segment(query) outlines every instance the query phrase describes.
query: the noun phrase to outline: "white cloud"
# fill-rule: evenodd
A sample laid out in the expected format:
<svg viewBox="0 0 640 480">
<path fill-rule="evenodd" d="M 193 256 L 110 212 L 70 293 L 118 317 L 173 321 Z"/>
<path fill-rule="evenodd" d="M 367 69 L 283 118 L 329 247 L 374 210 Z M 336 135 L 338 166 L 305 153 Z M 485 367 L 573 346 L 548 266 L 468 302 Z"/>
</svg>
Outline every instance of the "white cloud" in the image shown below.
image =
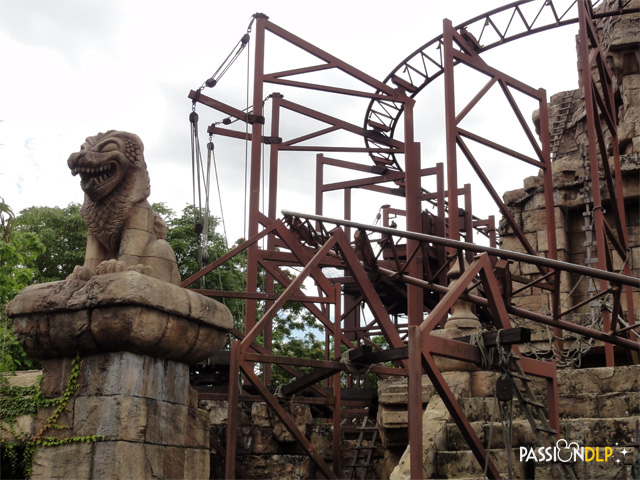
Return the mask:
<svg viewBox="0 0 640 480">
<path fill-rule="evenodd" d="M 5 1 L 0 4 L 0 28 L 9 36 L 19 43 L 30 46 L 51 49 L 63 54 L 70 64 L 78 66 L 82 64 L 82 52 L 88 48 L 117 56 L 116 40 L 122 23 L 123 1 L 89 2 L 81 0 L 58 0 L 54 2 L 43 0 L 26 0 L 24 1 Z"/>
<path fill-rule="evenodd" d="M 295 0 L 247 1 L 235 4 L 197 0 L 183 2 L 117 1 L 113 2 L 10 0 L 0 3 L 0 50 L 3 54 L 3 75 L 0 81 L 0 155 L 0 192 L 15 211 L 34 205 L 65 205 L 72 201 L 82 201 L 82 194 L 66 166 L 66 158 L 90 135 L 113 128 L 131 131 L 142 137 L 152 180 L 152 201 L 165 201 L 177 212 L 192 201 L 188 113 L 192 108 L 186 94 L 198 86 L 214 71 L 245 32 L 253 12 L 264 11 L 273 22 L 373 76 L 382 79 L 405 57 L 442 31 L 442 19 L 447 16 L 456 24 L 504 4 L 500 1 L 459 0 L 454 2 L 416 2 L 411 0 L 352 2 L 332 0 L 314 4 L 313 10 Z M 539 54 L 542 36 L 536 36 L 535 54 L 521 59 L 511 53 L 514 47 L 502 47 L 486 54 L 492 64 L 518 77 L 531 76 L 533 86 L 549 87 L 549 95 L 559 86 L 571 89 L 576 79 L 570 60 L 554 61 L 552 79 L 539 65 L 557 57 Z M 236 223 L 232 238 L 242 233 L 245 149 L 241 142 L 216 138 L 216 153 L 227 221 Z M 418 98 L 416 129 L 423 144 L 423 161 L 443 161 L 441 94 L 424 91 Z M 281 190 L 292 189 L 289 197 L 284 196 L 278 208 L 314 205 L 305 183 L 297 180 L 304 176 L 313 178 L 312 156 L 286 154 L 281 172 Z M 218 86 L 207 94 L 239 108 L 246 106 L 246 59 L 244 55 Z M 364 102 L 341 99 L 330 103 L 306 91 L 287 92 L 287 98 L 301 103 L 312 102 L 360 125 L 364 116 Z M 200 107 L 203 141 L 207 140 L 203 127 L 224 116 Z M 266 45 L 273 60 L 284 64 L 290 61 L 272 40 Z M 562 38 L 570 38 L 563 54 L 574 54 L 570 31 Z M 212 196 L 212 211 L 218 212 L 217 200 Z M 553 42 L 559 45 L 557 34 L 550 34 Z M 279 89 L 269 85 L 267 93 Z M 373 216 L 365 212 L 363 222 Z M 30 149 L 24 145 L 31 138 Z"/>
</svg>

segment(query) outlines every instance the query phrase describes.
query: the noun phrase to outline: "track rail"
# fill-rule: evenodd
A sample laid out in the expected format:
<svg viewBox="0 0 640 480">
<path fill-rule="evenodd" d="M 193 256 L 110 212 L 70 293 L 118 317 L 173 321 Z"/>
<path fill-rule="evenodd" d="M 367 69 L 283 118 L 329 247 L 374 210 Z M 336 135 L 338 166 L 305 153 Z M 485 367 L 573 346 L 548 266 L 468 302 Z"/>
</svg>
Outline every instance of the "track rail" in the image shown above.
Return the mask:
<svg viewBox="0 0 640 480">
<path fill-rule="evenodd" d="M 473 18 L 455 27 L 462 36 L 472 38 L 480 53 L 530 35 L 579 22 L 577 0 L 521 0 L 498 8 Z M 442 53 L 443 35 L 439 35 L 417 49 L 396 66 L 383 82 L 391 87 L 404 89 L 407 95 L 413 98 L 444 72 L 444 67 Z M 364 122 L 365 127 L 385 136 L 393 138 L 395 130 L 404 111 L 404 104 L 378 99 L 372 99 L 367 109 Z M 601 12 L 598 16 L 627 13 L 638 9 L 625 9 L 627 1 L 619 3 L 619 7 L 613 11 Z M 385 156 L 394 163 L 392 168 L 402 169 L 391 152 Z M 368 138 L 364 140 L 368 147 L 376 142 Z M 592 3 L 595 7 L 602 2 L 598 0 Z"/>
</svg>

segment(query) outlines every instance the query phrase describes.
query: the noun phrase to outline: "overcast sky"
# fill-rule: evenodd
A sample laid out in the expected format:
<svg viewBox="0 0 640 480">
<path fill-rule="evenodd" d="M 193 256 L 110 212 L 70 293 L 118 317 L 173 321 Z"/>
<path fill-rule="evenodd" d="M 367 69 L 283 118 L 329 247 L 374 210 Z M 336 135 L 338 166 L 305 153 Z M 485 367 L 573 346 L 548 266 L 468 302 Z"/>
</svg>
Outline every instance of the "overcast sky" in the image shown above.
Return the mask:
<svg viewBox="0 0 640 480">
<path fill-rule="evenodd" d="M 0 196 L 16 211 L 32 206 L 63 206 L 84 200 L 77 178 L 71 176 L 65 163 L 70 153 L 75 152 L 86 137 L 113 128 L 137 133 L 145 144 L 145 154 L 152 180 L 151 202 L 165 202 L 177 212 L 193 200 L 188 116 L 191 110 L 188 90 L 198 88 L 217 68 L 245 32 L 254 12 L 267 13 L 271 21 L 381 80 L 407 55 L 442 32 L 442 18 L 450 18 L 455 25 L 504 3 L 490 0 L 416 1 L 255 1 L 231 2 L 186 0 L 182 2 L 113 0 L 108 2 L 80 0 L 1 0 L 0 5 L 0 48 L 3 74 L 0 83 Z M 577 87 L 573 38 L 577 27 L 565 27 L 559 31 L 537 36 L 535 41 L 525 40 L 493 50 L 487 57 L 492 64 L 535 87 L 547 88 L 548 95 Z M 231 241 L 242 234 L 241 217 L 244 159 L 244 145 L 216 144 L 217 159 Z M 307 185 L 314 173 L 311 156 L 283 158 L 283 166 L 294 174 L 292 179 L 283 178 L 279 208 L 312 212 L 313 200 Z M 422 123 L 417 125 L 425 162 L 444 161 L 441 139 L 422 135 L 429 131 L 439 137 L 443 122 L 437 106 L 430 104 L 428 98 L 441 98 L 440 92 L 417 98 Z M 224 82 L 205 93 L 229 104 L 246 97 L 247 56 L 242 57 Z M 332 105 L 361 125 L 366 110 L 337 102 Z M 289 56 L 274 42 L 268 45 L 275 65 Z M 223 116 L 199 108 L 203 127 Z M 220 208 L 214 196 L 211 209 L 217 214 Z M 378 206 L 362 219 L 372 221 Z M 291 97 L 286 97 L 303 104 L 306 96 Z M 520 187 L 512 181 L 508 188 Z"/>
</svg>

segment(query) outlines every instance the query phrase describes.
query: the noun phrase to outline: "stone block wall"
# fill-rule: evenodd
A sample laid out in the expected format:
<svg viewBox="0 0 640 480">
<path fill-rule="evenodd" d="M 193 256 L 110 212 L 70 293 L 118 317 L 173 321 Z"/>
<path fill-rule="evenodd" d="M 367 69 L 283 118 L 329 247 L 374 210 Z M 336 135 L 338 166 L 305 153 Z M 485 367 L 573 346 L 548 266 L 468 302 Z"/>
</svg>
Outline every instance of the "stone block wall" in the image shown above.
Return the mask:
<svg viewBox="0 0 640 480">
<path fill-rule="evenodd" d="M 309 479 L 323 477 L 316 465 L 276 415 L 264 402 L 245 402 L 238 405 L 240 424 L 236 447 L 237 466 L 241 467 L 253 478 Z M 307 437 L 315 450 L 330 466 L 333 462 L 333 428 L 331 423 L 320 415 L 314 415 L 308 404 L 292 402 L 285 405 L 286 410 L 291 414 L 299 428 Z M 226 401 L 216 400 L 200 400 L 200 407 L 208 411 L 212 437 L 222 444 L 226 445 L 228 406 Z M 373 452 L 373 465 L 368 478 L 387 478 L 397 459 L 390 466 L 386 458 L 387 450 L 380 447 Z M 211 465 L 211 479 L 224 479 L 224 456 L 212 448 Z M 356 440 L 345 436 L 342 442 L 342 465 L 345 472 L 355 452 Z"/>
<path fill-rule="evenodd" d="M 240 430 L 237 436 L 237 464 L 255 478 L 279 478 L 296 479 L 315 478 L 316 466 L 283 424 L 264 402 L 238 404 L 240 424 Z M 308 405 L 298 404 L 290 404 L 287 409 L 295 420 L 298 427 L 311 441 L 315 449 L 326 461 L 330 460 L 332 452 L 331 429 L 326 425 L 316 425 Z M 228 409 L 227 401 L 201 400 L 199 406 L 208 412 L 212 436 L 218 440 L 222 445 L 226 444 Z M 212 462 L 212 478 L 224 479 L 224 456 L 213 449 Z"/>
<path fill-rule="evenodd" d="M 90 355 L 81 360 L 77 392 L 57 423 L 71 428 L 46 431 L 47 436 L 66 438 L 96 435 L 102 437 L 100 441 L 89 443 L 77 443 L 38 449 L 34 457 L 32 479 L 101 478 L 197 478 L 209 470 L 208 413 L 197 408 L 197 393 L 189 385 L 189 373 L 187 364 L 125 352 Z M 71 367 L 71 358 L 58 358 L 45 361 L 41 387 L 43 394 L 49 398 L 58 398 L 66 387 L 68 373 Z M 52 407 L 39 410 L 34 431 L 40 431 L 53 411 Z"/>
<path fill-rule="evenodd" d="M 631 467 L 638 457 L 637 437 L 640 426 L 640 365 L 584 369 L 565 369 L 557 371 L 559 417 L 561 422 L 560 438 L 586 446 L 603 448 L 607 446 L 613 448 L 614 456 L 607 462 L 575 462 L 573 468 L 578 478 L 600 479 L 630 478 Z M 427 376 L 423 380 L 423 456 L 424 478 L 482 478 L 482 468 L 469 449 L 468 445 Z M 490 371 L 444 372 L 445 379 L 459 401 L 461 407 L 481 442 L 486 446 L 491 438 L 491 456 L 505 479 L 508 471 L 507 453 L 501 416 L 496 411 L 495 386 L 499 373 Z M 534 464 L 518 461 L 519 446 L 540 447 L 520 404 L 514 400 L 512 419 L 511 441 L 512 449 L 512 479 L 552 479 L 549 463 L 543 462 Z M 408 391 L 406 378 L 380 381 L 378 391 L 380 400 L 379 425 L 384 437 L 398 439 L 399 430 L 407 428 L 406 406 Z M 383 478 L 398 480 L 409 479 L 409 448 L 403 448 L 391 468 Z M 530 387 L 538 400 L 546 405 L 546 381 L 535 377 Z M 402 446 L 399 442 L 392 450 Z"/>
</svg>

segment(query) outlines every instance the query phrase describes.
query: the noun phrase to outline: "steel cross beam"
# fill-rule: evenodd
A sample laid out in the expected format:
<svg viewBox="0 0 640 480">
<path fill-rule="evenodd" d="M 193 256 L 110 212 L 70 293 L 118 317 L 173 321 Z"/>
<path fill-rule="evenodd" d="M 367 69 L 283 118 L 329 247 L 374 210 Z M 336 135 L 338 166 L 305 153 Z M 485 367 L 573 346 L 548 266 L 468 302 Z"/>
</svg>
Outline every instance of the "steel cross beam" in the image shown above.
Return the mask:
<svg viewBox="0 0 640 480">
<path fill-rule="evenodd" d="M 460 147 L 494 201 L 520 241 L 527 253 L 534 255 L 536 251 L 529 243 L 526 237 L 475 158 L 465 138 L 484 145 L 513 158 L 537 166 L 543 170 L 545 193 L 545 209 L 548 228 L 549 257 L 556 259 L 555 222 L 553 208 L 553 188 L 551 170 L 546 94 L 543 89 L 534 89 L 488 65 L 480 57 L 473 42 L 456 31 L 449 20 L 444 20 L 443 48 L 445 83 L 445 112 L 447 156 L 447 170 L 450 210 L 457 211 L 457 197 L 450 193 L 457 190 L 457 147 Z M 530 145 L 536 153 L 536 158 L 532 158 L 498 144 L 459 127 L 461 122 L 494 85 L 500 86 L 529 141 Z M 489 81 L 465 107 L 457 115 L 454 88 L 454 64 L 465 64 L 490 77 Z M 540 122 L 541 146 L 539 146 L 534 134 L 527 124 L 509 88 L 515 89 L 537 101 L 540 109 Z M 460 239 L 457 215 L 450 215 L 448 237 L 456 240 Z"/>
<path fill-rule="evenodd" d="M 540 168 L 543 174 L 548 258 L 557 259 L 554 199 L 550 149 L 549 121 L 546 94 L 545 89 L 535 89 L 512 77 L 488 65 L 480 56 L 477 40 L 464 32 L 458 32 L 449 20 L 444 19 L 443 56 L 445 87 L 445 113 L 447 160 L 447 172 L 450 210 L 457 211 L 457 196 L 451 194 L 457 190 L 457 148 L 461 150 L 526 252 L 535 256 L 536 251 L 492 184 L 490 179 L 475 157 L 467 140 L 488 147 L 509 157 L 515 161 L 522 161 Z M 462 121 L 494 86 L 500 87 L 521 127 L 535 155 L 531 157 L 459 127 Z M 488 76 L 490 81 L 456 115 L 454 65 L 464 64 Z M 510 89 L 516 90 L 538 102 L 539 118 L 540 145 L 527 123 Z M 552 292 L 552 311 L 556 317 L 560 309 L 560 277 L 555 275 L 555 281 L 551 284 Z M 458 215 L 449 215 L 448 238 L 459 239 Z M 554 337 L 562 338 L 562 330 L 554 328 Z M 538 267 L 541 274 L 546 275 L 547 271 L 546 267 Z M 558 340 L 555 347 L 562 348 Z"/>
<path fill-rule="evenodd" d="M 286 210 L 280 211 L 284 217 L 297 217 L 331 224 L 338 225 L 375 232 L 391 236 L 396 236 L 404 238 L 412 238 L 423 242 L 463 250 L 468 250 L 478 253 L 487 253 L 492 256 L 509 260 L 514 260 L 555 269 L 606 280 L 610 282 L 640 288 L 640 279 L 630 276 L 553 259 L 476 244 L 459 241 L 427 234 L 368 224 L 336 218 Z"/>
<path fill-rule="evenodd" d="M 324 282 L 319 279 L 322 273 L 318 271 L 318 266 L 334 247 L 342 254 L 345 264 L 352 272 L 364 293 L 364 297 L 371 307 L 384 334 L 392 346 L 400 348 L 404 345 L 388 316 L 384 307 L 353 251 L 345 234 L 340 228 L 331 232 L 328 240 L 318 249 L 312 257 L 296 241 L 286 229 L 283 231 L 283 222 L 275 221 L 266 230 L 272 235 L 278 235 L 298 258 L 304 267 L 302 272 L 287 284 L 285 290 L 271 305 L 262 317 L 243 337 L 240 342 L 232 342 L 231 348 L 228 426 L 226 461 L 226 478 L 234 478 L 236 464 L 232 461 L 235 454 L 235 439 L 233 433 L 237 427 L 238 421 L 236 407 L 239 396 L 240 371 L 257 388 L 264 399 L 277 414 L 328 478 L 333 478 L 337 472 L 331 472 L 322 459 L 317 454 L 309 442 L 299 431 L 290 416 L 279 405 L 274 397 L 268 391 L 266 386 L 253 372 L 252 362 L 258 361 L 263 357 L 267 363 L 278 359 L 270 355 L 250 354 L 246 351 L 253 346 L 254 340 L 267 327 L 269 322 L 281 307 L 295 294 L 300 294 L 299 286 L 306 277 L 313 276 L 320 285 Z M 348 342 L 336 326 L 334 333 L 338 350 L 341 342 Z M 325 287 L 325 293 L 338 295 L 340 291 L 335 287 Z M 338 297 L 334 297 L 337 313 L 340 314 Z M 339 414 L 334 411 L 334 417 L 339 419 Z M 255 244 L 255 238 L 247 246 Z M 388 373 L 382 368 L 380 372 Z M 337 423 L 334 428 L 340 428 Z"/>
<path fill-rule="evenodd" d="M 456 300 L 463 294 L 475 277 L 479 275 L 487 297 L 489 308 L 493 311 L 494 324 L 497 329 L 506 329 L 510 327 L 507 309 L 501 296 L 498 282 L 493 273 L 493 267 L 487 254 L 485 253 L 476 258 L 472 264 L 467 268 L 418 328 L 410 326 L 409 345 L 410 366 L 409 371 L 409 418 L 420 418 L 422 413 L 421 398 L 421 368 L 417 374 L 415 370 L 419 365 L 419 361 L 445 404 L 480 465 L 487 461 L 487 472 L 490 478 L 501 478 L 497 468 L 491 459 L 487 457 L 486 452 L 454 395 L 449 388 L 432 355 L 444 353 L 446 357 L 469 361 L 475 361 L 475 347 L 451 340 L 442 339 L 430 335 L 434 328 L 443 321 Z M 527 373 L 547 378 L 551 390 L 548 394 L 549 406 L 549 423 L 558 429 L 559 423 L 555 371 L 555 365 L 550 365 L 543 362 L 530 360 L 522 365 Z M 412 444 L 410 469 L 412 478 L 422 478 L 422 448 L 417 448 Z M 420 447 L 422 435 L 421 422 L 410 423 L 410 440 Z M 451 345 L 444 348 L 437 346 L 443 342 Z M 513 351 L 518 354 L 518 347 L 514 344 Z"/>
<path fill-rule="evenodd" d="M 335 473 L 326 463 L 322 457 L 316 450 L 311 443 L 300 430 L 291 416 L 280 404 L 278 400 L 274 395 L 270 393 L 266 387 L 253 371 L 252 365 L 241 361 L 239 366 L 243 373 L 248 379 L 259 391 L 262 397 L 273 410 L 289 431 L 298 441 L 304 448 L 312 459 L 320 468 L 325 477 L 329 479 L 338 478 Z"/>
</svg>

